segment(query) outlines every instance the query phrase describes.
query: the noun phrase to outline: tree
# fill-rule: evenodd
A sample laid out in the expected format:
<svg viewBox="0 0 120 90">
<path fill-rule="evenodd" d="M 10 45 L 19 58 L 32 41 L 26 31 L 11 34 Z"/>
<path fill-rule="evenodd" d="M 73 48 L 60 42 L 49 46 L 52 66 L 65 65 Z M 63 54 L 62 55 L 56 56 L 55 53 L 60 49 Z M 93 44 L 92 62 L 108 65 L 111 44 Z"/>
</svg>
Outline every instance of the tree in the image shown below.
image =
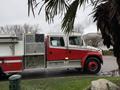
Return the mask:
<svg viewBox="0 0 120 90">
<path fill-rule="evenodd" d="M 80 24 L 77 24 L 74 28 L 73 32 L 74 31 L 80 33 L 82 35 L 84 33 L 83 29 L 84 31 L 84 27 Z"/>
<path fill-rule="evenodd" d="M 117 59 L 117 62 L 119 70 L 119 75 L 120 73 L 120 38 L 119 40 L 120 36 L 120 22 L 119 24 L 120 20 L 120 1 L 118 0 L 105 0 L 108 2 L 102 3 L 96 7 L 96 8 L 94 16 L 94 21 L 97 21 L 97 26 L 98 28 L 101 32 L 103 40 L 104 40 L 103 43 L 109 48 L 111 44 L 113 47 L 114 55 Z"/>
<path fill-rule="evenodd" d="M 98 30 L 100 30 L 102 35 L 103 41 L 104 44 L 109 48 L 111 44 L 113 47 L 114 55 L 117 59 L 117 60 L 119 71 L 120 74 L 120 38 L 120 19 L 120 0 L 40 0 L 38 1 L 43 1 L 43 5 L 41 7 L 39 13 L 44 6 L 45 6 L 45 11 L 46 19 L 48 22 L 52 22 L 55 16 L 59 14 L 63 15 L 64 17 L 62 23 L 62 30 L 67 33 L 69 33 L 73 30 L 74 26 L 74 23 L 76 15 L 77 10 L 81 7 L 81 5 L 91 2 L 91 6 L 92 4 L 94 7 L 93 11 L 94 15 L 94 21 L 98 22 L 97 23 Z M 30 8 L 32 11 L 34 16 L 34 7 L 38 6 L 40 4 L 35 0 L 28 0 L 28 13 L 30 12 Z"/>
<path fill-rule="evenodd" d="M 22 38 L 23 33 L 30 33 L 28 32 L 32 33 L 36 33 L 38 31 L 39 27 L 38 25 L 33 25 L 26 24 L 22 25 L 11 25 L 1 26 L 0 29 L 0 34 L 10 34 L 15 35 L 19 37 L 19 39 L 23 39 Z"/>
</svg>

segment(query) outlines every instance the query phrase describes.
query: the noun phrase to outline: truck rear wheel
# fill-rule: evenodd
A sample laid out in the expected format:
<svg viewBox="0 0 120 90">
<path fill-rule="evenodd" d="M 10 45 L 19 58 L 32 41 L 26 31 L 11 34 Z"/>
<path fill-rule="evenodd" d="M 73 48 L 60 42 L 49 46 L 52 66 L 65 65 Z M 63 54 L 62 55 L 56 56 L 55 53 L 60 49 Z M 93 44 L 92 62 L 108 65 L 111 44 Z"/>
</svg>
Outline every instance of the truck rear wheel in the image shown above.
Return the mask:
<svg viewBox="0 0 120 90">
<path fill-rule="evenodd" d="M 86 62 L 85 66 L 84 70 L 85 68 L 85 72 L 92 74 L 95 74 L 99 72 L 101 68 L 101 64 L 99 60 L 100 59 L 98 59 L 95 57 L 92 57 L 88 58 Z"/>
<path fill-rule="evenodd" d="M 0 78 L 5 78 L 6 76 L 6 75 L 3 71 L 1 67 L 0 70 Z"/>
</svg>

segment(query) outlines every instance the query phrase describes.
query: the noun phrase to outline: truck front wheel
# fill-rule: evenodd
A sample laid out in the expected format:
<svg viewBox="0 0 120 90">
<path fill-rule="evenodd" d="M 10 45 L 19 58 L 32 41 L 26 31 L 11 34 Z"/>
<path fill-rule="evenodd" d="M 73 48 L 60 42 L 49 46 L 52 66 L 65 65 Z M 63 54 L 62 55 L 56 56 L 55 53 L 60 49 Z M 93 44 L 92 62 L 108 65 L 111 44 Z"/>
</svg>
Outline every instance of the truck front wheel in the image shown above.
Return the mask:
<svg viewBox="0 0 120 90">
<path fill-rule="evenodd" d="M 95 74 L 99 72 L 101 68 L 101 64 L 99 60 L 100 59 L 98 59 L 95 57 L 91 57 L 87 59 L 85 65 L 85 69 L 84 67 L 85 72 L 92 74 Z"/>
</svg>

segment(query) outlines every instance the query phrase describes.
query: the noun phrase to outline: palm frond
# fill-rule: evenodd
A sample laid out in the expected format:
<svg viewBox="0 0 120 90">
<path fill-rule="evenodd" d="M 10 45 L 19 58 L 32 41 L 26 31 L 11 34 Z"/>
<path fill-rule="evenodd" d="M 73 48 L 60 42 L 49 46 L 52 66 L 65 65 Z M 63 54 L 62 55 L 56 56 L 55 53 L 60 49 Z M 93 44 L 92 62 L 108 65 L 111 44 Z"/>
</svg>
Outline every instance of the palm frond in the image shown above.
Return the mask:
<svg viewBox="0 0 120 90">
<path fill-rule="evenodd" d="M 55 16 L 59 14 L 63 15 L 66 11 L 68 7 L 67 3 L 65 1 L 67 0 L 46 0 L 45 4 L 46 3 L 45 11 L 46 17 L 46 21 L 51 22 L 52 22 Z"/>
<path fill-rule="evenodd" d="M 63 19 L 62 25 L 62 29 L 65 33 L 69 33 L 72 32 L 72 31 L 74 27 L 74 23 L 76 15 L 77 9 L 79 5 L 79 0 L 75 0 L 69 7 L 66 14 L 65 13 L 65 17 Z"/>
<path fill-rule="evenodd" d="M 98 6 L 96 8 L 94 12 L 95 12 L 94 17 L 94 22 L 97 21 L 97 27 L 101 32 L 103 40 L 104 39 L 103 43 L 109 48 L 111 44 L 112 46 L 111 38 L 111 34 L 110 23 L 109 14 L 109 10 L 110 6 L 109 8 L 109 3 L 107 2 L 103 4 L 101 4 Z"/>
<path fill-rule="evenodd" d="M 34 9 L 34 5 L 36 5 L 36 0 L 28 0 L 28 17 L 30 14 L 30 10 L 32 11 L 34 18 L 35 16 Z"/>
<path fill-rule="evenodd" d="M 90 1 L 88 0 L 74 0 L 70 5 L 67 11 L 67 14 L 66 12 L 64 19 L 63 17 L 62 26 L 62 30 L 66 33 L 68 33 L 72 31 L 74 27 L 74 22 L 76 17 L 76 13 L 79 5 L 81 8 L 81 5 L 85 4 L 84 5 Z M 99 0 L 91 0 L 91 1 L 94 5 L 95 1 L 97 3 L 101 1 Z"/>
</svg>

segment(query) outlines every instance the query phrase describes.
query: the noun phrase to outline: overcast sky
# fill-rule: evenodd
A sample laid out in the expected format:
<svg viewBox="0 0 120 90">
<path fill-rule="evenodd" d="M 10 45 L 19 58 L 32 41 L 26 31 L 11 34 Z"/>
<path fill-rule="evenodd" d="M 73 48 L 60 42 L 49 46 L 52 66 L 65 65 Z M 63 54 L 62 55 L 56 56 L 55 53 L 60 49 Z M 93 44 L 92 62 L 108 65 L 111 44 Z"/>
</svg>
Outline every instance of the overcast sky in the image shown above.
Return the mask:
<svg viewBox="0 0 120 90">
<path fill-rule="evenodd" d="M 0 26 L 6 25 L 21 24 L 23 25 L 24 23 L 31 24 L 39 24 L 40 28 L 46 32 L 51 31 L 54 29 L 55 30 L 56 28 L 54 27 L 60 27 L 60 23 L 61 19 L 60 17 L 56 17 L 54 23 L 55 24 L 48 25 L 50 24 L 46 23 L 44 13 L 44 9 L 42 12 L 39 16 L 37 14 L 35 18 L 34 18 L 31 13 L 30 17 L 28 17 L 27 4 L 27 0 L 0 0 L 1 1 L 0 6 Z M 87 15 L 90 14 L 91 10 L 91 7 L 87 6 L 87 7 L 84 11 L 83 9 L 79 10 L 76 17 L 77 17 L 75 23 L 76 24 L 83 24 L 85 26 L 86 23 L 89 22 L 90 18 L 91 17 Z M 96 32 L 96 29 L 95 24 L 93 24 L 88 26 L 86 25 L 87 30 L 86 28 L 84 32 L 84 33 L 95 32 Z M 92 25 L 92 26 L 89 31 L 89 26 L 90 27 L 91 27 L 91 26 Z"/>
</svg>

